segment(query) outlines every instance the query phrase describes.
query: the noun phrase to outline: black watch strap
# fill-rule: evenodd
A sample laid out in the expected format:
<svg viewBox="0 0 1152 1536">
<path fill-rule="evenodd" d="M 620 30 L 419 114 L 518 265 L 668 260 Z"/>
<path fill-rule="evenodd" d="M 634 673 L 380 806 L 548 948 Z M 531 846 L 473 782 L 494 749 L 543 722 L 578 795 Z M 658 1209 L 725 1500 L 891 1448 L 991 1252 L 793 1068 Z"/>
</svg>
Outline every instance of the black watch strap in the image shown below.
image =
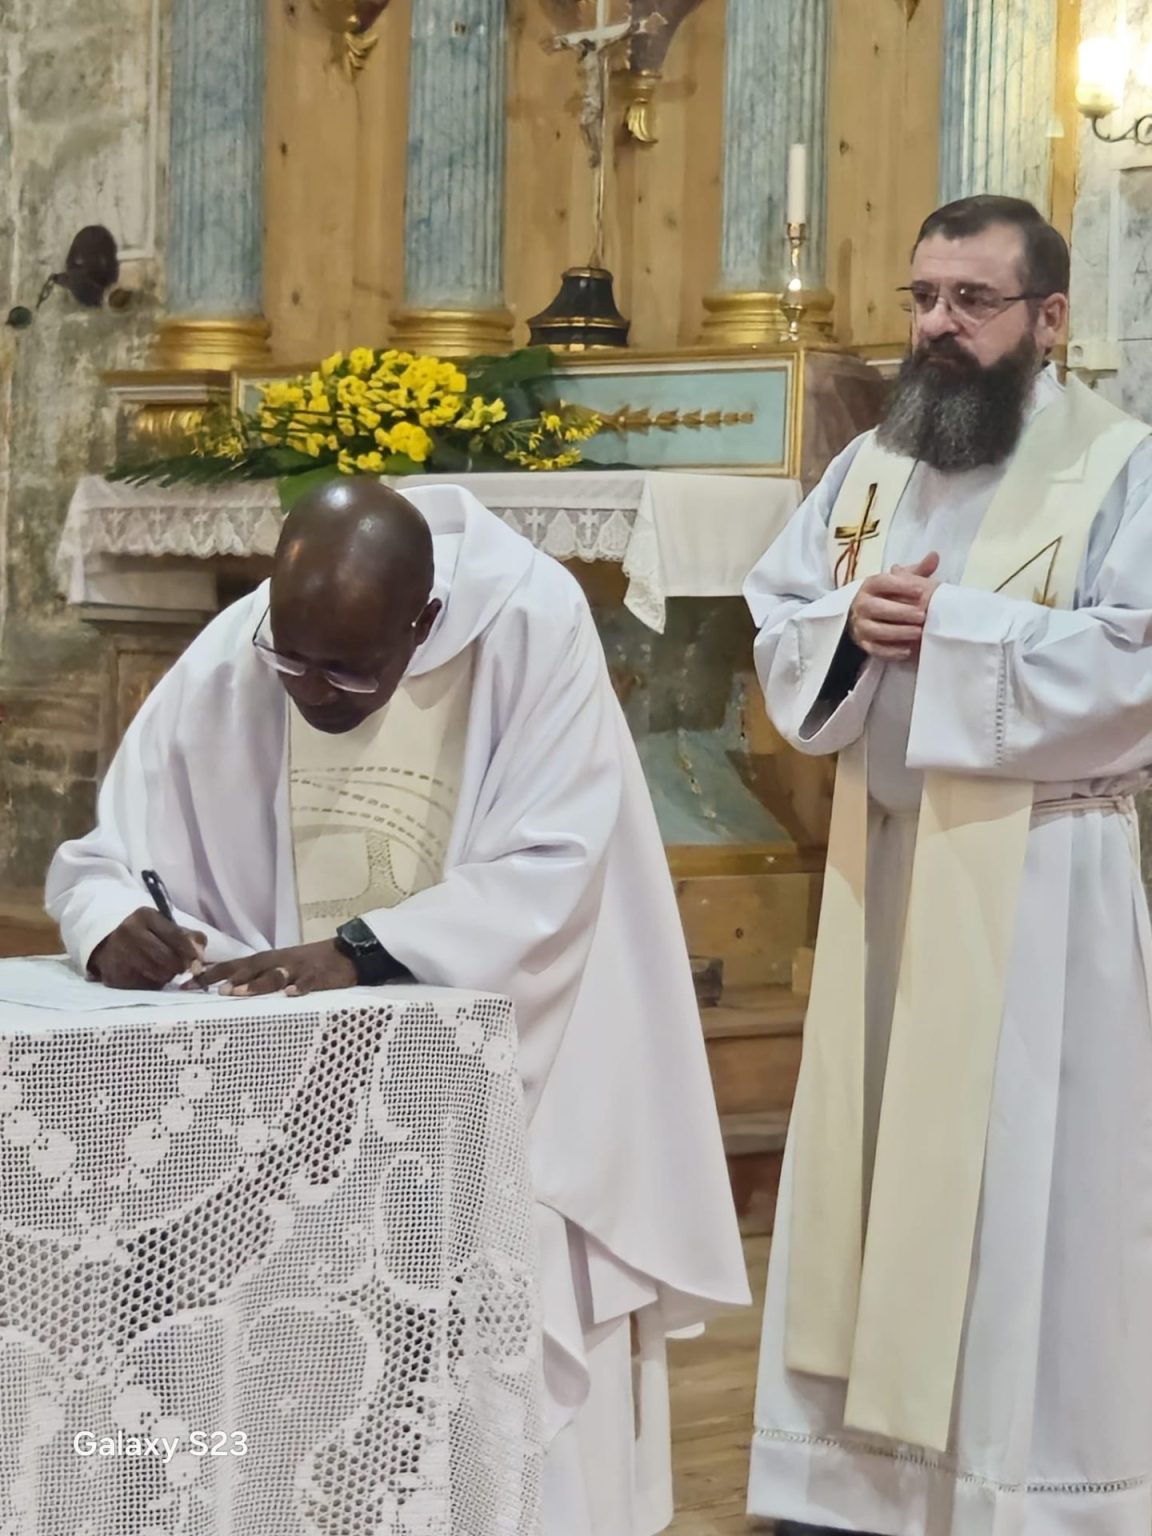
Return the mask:
<svg viewBox="0 0 1152 1536">
<path fill-rule="evenodd" d="M 374 986 L 410 977 L 410 971 L 383 946 L 362 918 L 355 918 L 344 924 L 337 931 L 335 942 L 338 950 L 352 960 L 356 970 L 358 985 Z"/>
</svg>

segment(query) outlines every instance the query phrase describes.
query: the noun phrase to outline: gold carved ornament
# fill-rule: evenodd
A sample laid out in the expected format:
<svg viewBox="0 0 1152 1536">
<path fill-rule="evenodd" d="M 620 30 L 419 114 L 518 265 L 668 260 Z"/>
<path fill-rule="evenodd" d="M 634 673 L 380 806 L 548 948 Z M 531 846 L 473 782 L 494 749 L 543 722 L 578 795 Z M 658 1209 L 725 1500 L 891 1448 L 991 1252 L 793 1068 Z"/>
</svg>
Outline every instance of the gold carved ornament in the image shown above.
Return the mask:
<svg viewBox="0 0 1152 1536">
<path fill-rule="evenodd" d="M 628 48 L 627 73 L 625 80 L 626 99 L 625 126 L 627 133 L 641 145 L 656 144 L 655 97 L 667 55 L 677 31 L 686 18 L 702 4 L 704 0 L 629 0 L 629 10 L 632 26 Z"/>
<path fill-rule="evenodd" d="M 139 408 L 132 420 L 132 435 L 136 444 L 150 452 L 169 453 L 184 451 L 202 429 L 210 407 L 209 402 L 184 404 L 146 403 Z"/>
<path fill-rule="evenodd" d="M 337 52 L 349 81 L 355 81 L 379 43 L 379 37 L 371 31 L 387 6 L 390 0 L 312 0 L 313 7 L 326 28 L 332 33 Z"/>
</svg>

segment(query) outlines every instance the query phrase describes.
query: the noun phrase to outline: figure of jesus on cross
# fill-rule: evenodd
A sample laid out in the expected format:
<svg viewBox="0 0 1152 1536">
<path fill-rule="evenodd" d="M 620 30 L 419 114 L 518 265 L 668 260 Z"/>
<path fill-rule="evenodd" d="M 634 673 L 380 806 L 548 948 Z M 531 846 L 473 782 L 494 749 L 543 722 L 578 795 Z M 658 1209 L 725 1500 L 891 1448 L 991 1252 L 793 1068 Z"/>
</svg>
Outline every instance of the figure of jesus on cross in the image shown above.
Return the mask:
<svg viewBox="0 0 1152 1536">
<path fill-rule="evenodd" d="M 559 29 L 547 45 L 551 51 L 570 50 L 575 52 L 582 75 L 581 133 L 588 147 L 590 164 L 594 172 L 594 248 L 590 262 L 592 266 L 603 266 L 605 192 L 606 186 L 605 142 L 607 125 L 610 52 L 628 39 L 633 30 L 633 22 L 627 14 L 622 20 L 612 20 L 613 0 L 594 0 L 594 16 L 590 12 L 593 0 L 544 0 L 545 8 L 557 23 Z M 586 19 L 590 24 L 581 26 Z"/>
</svg>

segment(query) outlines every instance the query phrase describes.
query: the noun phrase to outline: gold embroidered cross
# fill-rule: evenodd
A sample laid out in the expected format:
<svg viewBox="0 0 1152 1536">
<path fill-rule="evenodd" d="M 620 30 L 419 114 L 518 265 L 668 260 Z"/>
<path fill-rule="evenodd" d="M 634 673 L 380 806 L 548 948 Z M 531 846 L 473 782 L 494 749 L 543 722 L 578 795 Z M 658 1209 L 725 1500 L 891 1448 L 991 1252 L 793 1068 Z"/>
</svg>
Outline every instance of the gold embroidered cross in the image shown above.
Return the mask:
<svg viewBox="0 0 1152 1536">
<path fill-rule="evenodd" d="M 846 586 L 855 580 L 862 543 L 879 536 L 879 519 L 870 519 L 878 491 L 878 483 L 869 486 L 866 504 L 858 525 L 837 526 L 834 530 L 834 538 L 837 544 L 844 545 L 843 552 L 835 564 L 834 579 L 836 587 Z"/>
<path fill-rule="evenodd" d="M 1011 583 L 1047 557 L 1047 566 L 1043 567 L 1045 574 L 1043 586 L 1033 588 L 1032 600 L 1035 604 L 1054 609 L 1057 602 L 1057 594 L 1052 588 L 1056 563 L 1062 542 L 1062 536 L 1059 536 L 1019 567 L 995 589 L 999 593 L 1004 593 Z"/>
</svg>

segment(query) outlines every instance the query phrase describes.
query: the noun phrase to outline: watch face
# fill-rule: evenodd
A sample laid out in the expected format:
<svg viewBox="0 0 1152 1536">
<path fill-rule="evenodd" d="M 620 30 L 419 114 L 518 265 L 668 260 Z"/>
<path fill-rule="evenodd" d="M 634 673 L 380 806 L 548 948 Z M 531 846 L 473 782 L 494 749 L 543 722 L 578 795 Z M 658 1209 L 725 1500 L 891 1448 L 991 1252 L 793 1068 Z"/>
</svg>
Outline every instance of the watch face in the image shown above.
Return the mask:
<svg viewBox="0 0 1152 1536">
<path fill-rule="evenodd" d="M 358 918 L 344 925 L 338 931 L 338 936 L 354 957 L 369 956 L 383 948 L 370 929 Z"/>
</svg>

